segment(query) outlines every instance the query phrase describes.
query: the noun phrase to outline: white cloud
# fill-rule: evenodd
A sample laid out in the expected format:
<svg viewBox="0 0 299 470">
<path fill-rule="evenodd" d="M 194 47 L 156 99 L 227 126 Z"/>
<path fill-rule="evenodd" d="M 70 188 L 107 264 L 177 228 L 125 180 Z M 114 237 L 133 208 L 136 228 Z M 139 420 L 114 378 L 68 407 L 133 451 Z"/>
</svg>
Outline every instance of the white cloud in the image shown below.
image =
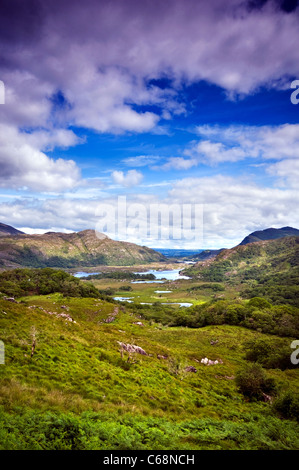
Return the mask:
<svg viewBox="0 0 299 470">
<path fill-rule="evenodd" d="M 76 52 L 83 56 L 80 69 L 76 71 L 76 80 L 69 80 L 66 86 L 66 97 L 70 104 L 69 109 L 63 111 L 64 118 L 74 123 L 74 125 L 95 130 L 102 133 L 104 132 L 121 133 L 128 131 L 137 133 L 151 131 L 157 124 L 159 120 L 159 116 L 152 112 L 138 112 L 131 107 L 132 102 L 138 105 L 146 104 L 150 104 L 157 99 L 159 101 L 152 89 L 147 89 L 142 82 L 136 82 L 130 74 L 119 70 L 114 67 L 105 67 L 105 70 L 99 71 L 97 66 L 91 61 L 87 61 L 84 50 L 80 50 Z M 77 54 L 72 60 L 78 61 Z M 71 61 L 71 69 L 75 66 Z"/>
<path fill-rule="evenodd" d="M 140 184 L 143 178 L 143 174 L 134 169 L 133 170 L 129 170 L 126 174 L 122 171 L 113 171 L 111 176 L 112 176 L 113 181 L 117 184 L 126 187 L 131 187 Z"/>
<path fill-rule="evenodd" d="M 205 246 L 211 248 L 230 247 L 239 243 L 249 233 L 258 229 L 264 229 L 272 226 L 276 227 L 289 226 L 299 227 L 299 216 L 297 208 L 298 202 L 298 191 L 294 189 L 286 189 L 266 187 L 261 187 L 250 181 L 219 175 L 214 177 L 196 178 L 185 178 L 175 183 L 169 194 L 169 198 L 172 202 L 185 203 L 199 203 L 204 205 L 204 234 Z"/>
<path fill-rule="evenodd" d="M 11 126 L 0 124 L 0 134 L 6 137 L 0 141 L 0 186 L 4 188 L 11 188 L 18 189 L 22 188 L 40 191 L 63 191 L 74 187 L 78 182 L 80 178 L 80 172 L 74 161 L 70 160 L 64 160 L 60 158 L 56 160 L 50 158 L 44 153 L 39 150 L 37 143 L 45 142 L 49 146 L 50 140 L 46 134 L 34 135 L 20 132 Z M 72 134 L 60 132 L 58 136 L 54 134 L 54 140 L 58 138 L 62 142 L 66 138 L 69 144 L 70 140 L 74 141 Z"/>
<path fill-rule="evenodd" d="M 204 241 L 202 246 L 198 246 L 198 241 L 186 240 L 166 240 L 143 238 L 138 235 L 138 231 L 134 230 L 134 224 L 130 223 L 127 232 L 118 233 L 116 238 L 154 247 L 165 245 L 172 246 L 179 243 L 181 247 L 210 248 L 232 247 L 238 244 L 249 233 L 255 230 L 273 227 L 291 226 L 299 228 L 298 199 L 298 192 L 296 188 L 280 188 L 262 187 L 247 179 L 242 180 L 220 175 L 212 177 L 187 178 L 174 182 L 166 197 L 162 198 L 157 195 L 143 193 L 131 195 L 126 198 L 128 206 L 132 204 L 138 204 L 132 212 L 141 207 L 141 219 L 134 222 L 144 222 L 144 213 L 149 213 L 151 204 L 179 204 L 182 209 L 182 204 L 202 204 L 204 209 L 203 226 Z M 99 220 L 99 207 L 103 204 L 108 204 L 113 208 L 117 209 L 118 200 L 116 196 L 94 199 L 86 199 L 57 198 L 41 200 L 19 200 L 0 204 L 0 220 L 18 228 L 26 227 L 26 231 L 32 228 L 48 231 L 53 229 L 61 231 L 66 230 L 83 230 L 88 228 L 95 229 Z M 184 228 L 188 226 L 188 219 L 184 224 Z M 110 213 L 113 223 L 113 211 Z"/>
<path fill-rule="evenodd" d="M 295 188 L 293 189 L 298 189 L 299 175 L 299 159 L 295 160 L 296 159 L 285 159 L 285 160 L 278 162 L 268 166 L 267 171 L 268 173 L 277 177 L 278 179 L 278 183 L 282 186 L 287 186 Z"/>
<path fill-rule="evenodd" d="M 292 170 L 292 165 L 291 160 L 295 161 L 299 159 L 299 124 L 285 124 L 277 126 L 248 126 L 250 125 L 218 126 L 208 125 L 196 127 L 195 132 L 200 136 L 201 140 L 193 140 L 189 144 L 182 152 L 184 157 L 169 157 L 164 165 L 154 167 L 154 169 L 166 169 L 187 170 L 200 164 L 215 166 L 225 162 L 233 163 L 247 159 L 257 159 L 259 163 L 250 165 L 263 165 L 267 171 L 267 165 L 272 160 L 290 160 L 286 166 L 286 170 Z M 278 174 L 275 170 L 267 172 L 274 175 Z M 279 166 L 282 168 L 283 164 Z"/>
<path fill-rule="evenodd" d="M 248 2 L 240 0 L 200 2 L 196 1 L 154 1 L 147 4 L 114 0 L 112 9 L 106 2 L 57 2 L 57 8 L 45 6 L 36 14 L 37 30 L 41 33 L 37 41 L 34 35 L 35 28 L 25 33 L 28 40 L 32 31 L 33 40 L 24 41 L 20 29 L 16 28 L 11 47 L 3 48 L 3 63 L 13 64 L 0 72 L 6 88 L 5 122 L 13 123 L 17 126 L 34 126 L 45 125 L 52 117 L 52 104 L 49 98 L 60 89 L 69 105 L 57 111 L 56 117 L 64 125 L 69 122 L 101 132 L 141 132 L 155 130 L 159 121 L 159 113 L 137 110 L 140 105 L 154 105 L 160 108 L 161 115 L 168 120 L 172 115 L 186 112 L 184 103 L 178 100 L 178 91 L 182 82 L 189 84 L 203 80 L 223 87 L 229 95 L 250 93 L 262 86 L 285 88 L 289 76 L 299 76 L 299 66 L 297 46 L 299 38 L 298 21 L 298 9 L 290 14 L 281 11 L 274 2 L 268 2 L 261 8 L 249 8 Z M 148 83 L 152 79 L 156 79 L 167 77 L 172 81 L 172 86 L 161 88 Z M 23 11 L 14 10 L 10 20 L 14 25 L 22 24 L 25 17 Z M 5 17 L 3 38 L 10 24 Z M 65 24 L 65 18 L 69 18 L 69 24 Z M 40 21 L 39 15 L 46 20 Z"/>
<path fill-rule="evenodd" d="M 194 158 L 186 159 L 182 157 L 170 157 L 165 164 L 160 167 L 155 167 L 155 169 L 159 169 L 168 170 L 174 168 L 172 169 L 181 170 L 186 170 L 198 164 L 198 160 Z"/>
<path fill-rule="evenodd" d="M 196 132 L 204 139 L 208 138 L 209 145 L 205 148 L 200 149 L 204 151 L 207 163 L 217 159 L 217 151 L 215 159 L 211 149 L 215 148 L 214 144 L 220 145 L 220 150 L 222 150 L 222 159 L 220 151 L 220 161 L 232 161 L 231 157 L 236 161 L 244 158 L 244 157 L 279 160 L 287 158 L 299 158 L 299 124 L 283 124 L 275 126 L 260 126 L 238 125 L 224 127 L 207 125 L 197 127 Z M 194 143 L 193 148 L 197 149 L 197 145 L 202 144 L 202 140 L 199 144 Z M 236 152 L 231 156 L 230 152 Z"/>
<path fill-rule="evenodd" d="M 161 158 L 160 156 L 152 155 L 137 155 L 139 156 L 129 157 L 127 158 L 122 160 L 122 164 L 123 163 L 127 166 L 142 167 L 146 166 L 150 166 L 158 162 Z"/>
<path fill-rule="evenodd" d="M 229 148 L 225 146 L 222 142 L 213 142 L 206 140 L 202 140 L 201 142 L 195 143 L 188 149 L 184 151 L 185 155 L 188 155 L 193 157 L 192 161 L 198 163 L 203 163 L 212 165 L 224 162 L 235 162 L 246 158 L 246 154 L 244 150 L 240 147 L 235 147 Z"/>
<path fill-rule="evenodd" d="M 41 150 L 48 151 L 52 150 L 57 147 L 60 148 L 68 148 L 75 145 L 80 144 L 84 142 L 84 138 L 79 138 L 72 130 L 64 129 L 35 130 L 34 132 L 26 134 L 26 138 L 28 143 L 33 146 Z"/>
</svg>

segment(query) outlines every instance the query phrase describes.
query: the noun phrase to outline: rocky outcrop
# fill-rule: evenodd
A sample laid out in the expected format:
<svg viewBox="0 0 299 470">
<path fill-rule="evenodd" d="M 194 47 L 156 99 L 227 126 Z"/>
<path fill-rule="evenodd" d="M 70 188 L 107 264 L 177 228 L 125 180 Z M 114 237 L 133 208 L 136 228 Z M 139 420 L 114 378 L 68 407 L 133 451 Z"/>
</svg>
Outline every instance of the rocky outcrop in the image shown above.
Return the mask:
<svg viewBox="0 0 299 470">
<path fill-rule="evenodd" d="M 131 354 L 133 353 L 137 353 L 143 355 L 148 355 L 145 351 L 145 350 L 140 347 L 139 346 L 121 342 L 117 341 L 120 346 L 122 352 L 126 351 L 127 352 Z"/>
<path fill-rule="evenodd" d="M 209 359 L 206 357 L 204 358 L 202 358 L 200 362 L 204 364 L 209 366 L 212 365 L 222 364 L 224 362 L 221 359 L 217 360 L 214 361 Z"/>
</svg>

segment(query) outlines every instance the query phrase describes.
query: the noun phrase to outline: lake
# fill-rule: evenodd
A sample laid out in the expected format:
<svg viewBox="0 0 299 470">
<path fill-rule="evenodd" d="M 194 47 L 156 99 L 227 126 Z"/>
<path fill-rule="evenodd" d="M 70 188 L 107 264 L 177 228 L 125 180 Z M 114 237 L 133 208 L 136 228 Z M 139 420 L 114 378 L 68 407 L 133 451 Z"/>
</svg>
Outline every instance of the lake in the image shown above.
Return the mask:
<svg viewBox="0 0 299 470">
<path fill-rule="evenodd" d="M 90 275 L 92 275 L 101 274 L 98 272 L 89 272 L 91 273 L 83 272 L 78 272 L 76 273 L 72 276 L 80 278 L 82 277 L 86 277 Z"/>
<path fill-rule="evenodd" d="M 160 282 L 165 280 L 169 281 L 181 279 L 191 279 L 187 276 L 180 275 L 180 269 L 174 269 L 172 270 L 151 270 L 144 272 L 137 272 L 134 274 L 153 274 L 156 278 L 156 280 L 146 281 L 144 280 L 132 281 L 132 283 L 151 283 Z"/>
<path fill-rule="evenodd" d="M 191 279 L 187 276 L 179 275 L 180 269 L 174 269 L 172 270 L 149 270 L 145 272 L 135 272 L 135 274 L 142 274 L 140 275 L 149 274 L 153 274 L 156 278 L 156 280 L 142 280 L 130 281 L 133 283 L 162 283 L 166 281 L 164 280 L 171 281 L 181 279 Z M 88 273 L 86 272 L 81 271 L 74 274 L 75 277 L 81 278 L 86 277 L 93 274 L 99 274 L 99 272 Z"/>
<path fill-rule="evenodd" d="M 190 307 L 194 304 L 186 302 L 161 302 L 162 305 L 178 305 L 181 307 Z M 133 303 L 135 301 L 131 300 L 134 297 L 123 297 L 118 296 L 112 298 L 117 301 Z M 153 305 L 153 303 L 147 302 L 140 302 L 141 305 Z"/>
</svg>

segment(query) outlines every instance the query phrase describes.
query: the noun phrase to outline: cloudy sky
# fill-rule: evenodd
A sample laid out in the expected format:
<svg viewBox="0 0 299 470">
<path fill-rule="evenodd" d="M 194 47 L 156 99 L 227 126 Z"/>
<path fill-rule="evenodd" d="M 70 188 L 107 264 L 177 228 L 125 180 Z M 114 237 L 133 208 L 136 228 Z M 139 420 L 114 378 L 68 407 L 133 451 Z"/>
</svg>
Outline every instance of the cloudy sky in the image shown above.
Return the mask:
<svg viewBox="0 0 299 470">
<path fill-rule="evenodd" d="M 299 8 L 297 0 L 259 0 L 109 0 L 2 0 L 0 8 L 0 79 L 5 89 L 5 96 L 0 105 L 0 221 L 30 233 L 42 233 L 48 231 L 76 231 L 98 227 L 102 207 L 111 208 L 109 224 L 117 212 L 120 199 L 131 207 L 131 218 L 124 231 L 118 230 L 116 238 L 156 247 L 215 248 L 234 246 L 253 230 L 290 225 L 299 228 L 298 193 L 299 158 L 299 93 Z M 185 205 L 203 207 L 203 218 L 189 226 L 203 232 L 203 241 L 196 238 L 159 239 L 140 231 L 139 221 L 144 217 L 143 207 L 148 211 L 157 204 L 174 205 L 179 211 Z M 185 216 L 187 226 L 192 217 Z"/>
</svg>

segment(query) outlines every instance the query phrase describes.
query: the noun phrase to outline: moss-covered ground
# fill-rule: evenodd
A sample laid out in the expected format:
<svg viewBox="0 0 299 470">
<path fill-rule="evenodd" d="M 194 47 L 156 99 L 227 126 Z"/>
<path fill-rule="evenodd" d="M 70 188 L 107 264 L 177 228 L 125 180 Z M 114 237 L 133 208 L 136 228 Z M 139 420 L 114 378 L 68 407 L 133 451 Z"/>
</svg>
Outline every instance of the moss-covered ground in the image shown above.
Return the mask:
<svg viewBox="0 0 299 470">
<path fill-rule="evenodd" d="M 125 304 L 120 304 L 94 298 L 68 298 L 58 294 L 35 296 L 18 299 L 19 303 L 0 299 L 0 322 L 1 336 L 5 349 L 5 363 L 0 365 L 0 403 L 1 415 L 0 448 L 5 449 L 210 449 L 299 449 L 298 423 L 293 419 L 285 419 L 276 412 L 272 401 L 248 401 L 239 391 L 234 377 L 246 363 L 244 344 L 252 338 L 270 338 L 265 334 L 237 326 L 225 325 L 210 325 L 203 328 L 168 327 L 152 320 L 147 321 Z M 212 292 L 188 292 L 185 282 L 166 284 L 135 284 L 130 292 L 119 290 L 126 282 L 107 280 L 93 283 L 100 288 L 114 287 L 116 295 L 137 296 L 143 302 L 153 302 L 163 299 L 173 302 L 204 302 Z M 267 374 L 275 379 L 279 393 L 298 390 L 299 380 L 298 368 L 284 370 L 276 369 L 267 370 Z M 119 342 L 139 346 L 147 355 L 122 353 Z M 203 357 L 220 361 L 215 365 L 208 366 L 200 362 Z M 156 294 L 154 290 L 173 290 L 167 294 Z M 186 369 L 192 365 L 193 372 Z"/>
</svg>

